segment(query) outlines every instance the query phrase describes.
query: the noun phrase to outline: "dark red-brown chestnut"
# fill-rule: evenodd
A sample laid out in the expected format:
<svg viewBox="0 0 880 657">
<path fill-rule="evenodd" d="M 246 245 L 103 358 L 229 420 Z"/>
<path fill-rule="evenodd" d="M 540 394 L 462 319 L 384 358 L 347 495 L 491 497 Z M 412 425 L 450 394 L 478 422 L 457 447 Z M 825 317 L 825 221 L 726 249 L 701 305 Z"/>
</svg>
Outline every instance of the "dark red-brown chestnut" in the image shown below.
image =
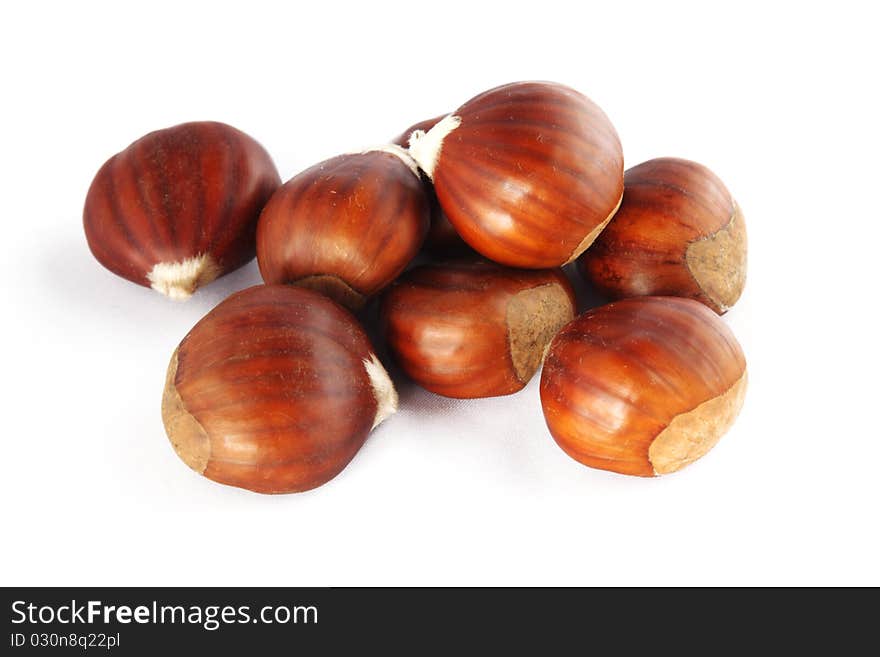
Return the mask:
<svg viewBox="0 0 880 657">
<path fill-rule="evenodd" d="M 113 273 L 177 299 L 186 299 L 199 287 L 248 262 L 254 257 L 256 224 L 262 207 L 281 183 L 279 174 L 269 155 L 255 140 L 235 128 L 216 122 L 190 122 L 147 134 L 107 161 L 94 178 L 86 198 L 83 219 L 88 246 L 98 261 Z"/>
<path fill-rule="evenodd" d="M 615 302 L 588 311 L 563 328 L 552 341 L 545 360 L 540 385 L 541 402 L 549 431 L 562 449 L 574 459 L 589 466 L 631 475 L 652 476 L 675 472 L 706 454 L 729 428 L 742 407 L 746 388 L 746 363 L 739 344 L 726 324 L 707 307 L 691 299 L 670 297 L 638 297 Z"/>
<path fill-rule="evenodd" d="M 263 493 L 290 493 L 316 488 L 336 476 L 360 449 L 371 429 L 396 410 L 397 397 L 391 381 L 375 354 L 368 338 L 351 314 L 326 297 L 308 289 L 280 286 L 256 286 L 232 295 L 206 315 L 181 342 L 171 358 L 162 403 L 162 415 L 168 437 L 180 458 L 197 472 L 217 482 Z"/>
<path fill-rule="evenodd" d="M 573 260 L 590 245 L 616 211 L 623 193 L 623 158 L 618 135 L 602 110 L 582 94 L 560 84 L 541 82 L 522 82 L 505 85 L 480 94 L 425 132 L 415 131 L 410 140 L 409 152 L 433 182 L 440 205 L 459 235 L 475 250 L 494 261 L 514 267 L 531 268 L 557 267 Z"/>
<path fill-rule="evenodd" d="M 747 243 L 744 219 L 738 205 L 720 179 L 707 168 L 694 162 L 673 158 L 657 158 L 636 166 L 626 171 L 624 198 L 620 209 L 592 246 L 579 260 L 579 268 L 599 292 L 612 299 L 646 295 L 665 295 L 689 297 L 700 301 L 719 313 L 724 313 L 739 300 L 746 278 Z"/>
<path fill-rule="evenodd" d="M 351 309 L 359 309 L 368 298 L 392 282 L 418 253 L 429 227 L 429 207 L 418 169 L 403 148 L 390 145 L 381 149 L 339 156 L 316 165 L 295 176 L 275 193 L 262 212 L 257 231 L 257 254 L 260 270 L 266 283 L 290 283 L 318 290 Z"/>
<path fill-rule="evenodd" d="M 433 255 L 438 256 L 473 253 L 469 246 L 464 242 L 443 212 L 439 204 L 430 179 L 423 173 L 423 180 L 430 208 L 430 227 L 424 243 L 424 249 Z M 424 132 L 429 130 L 446 115 L 444 115 L 416 123 L 395 138 L 391 143 L 407 148 L 412 133 L 418 130 Z"/>
<path fill-rule="evenodd" d="M 539 366 L 546 346 L 558 329 L 573 318 L 576 308 L 573 291 L 568 280 L 560 270 L 518 270 L 483 261 L 465 260 L 415 268 L 404 275 L 383 295 L 379 318 L 388 344 L 404 371 L 416 382 L 428 390 L 448 397 L 473 398 L 511 394 L 523 388 Z"/>
</svg>

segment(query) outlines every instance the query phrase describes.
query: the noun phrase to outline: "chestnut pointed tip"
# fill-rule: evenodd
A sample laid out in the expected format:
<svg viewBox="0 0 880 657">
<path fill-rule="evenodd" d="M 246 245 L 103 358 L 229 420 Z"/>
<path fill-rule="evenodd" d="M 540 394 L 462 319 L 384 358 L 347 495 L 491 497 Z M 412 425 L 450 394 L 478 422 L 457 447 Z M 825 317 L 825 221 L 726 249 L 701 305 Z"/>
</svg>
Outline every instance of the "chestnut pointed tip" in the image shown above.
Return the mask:
<svg viewBox="0 0 880 657">
<path fill-rule="evenodd" d="M 376 413 L 371 428 L 373 429 L 398 410 L 398 396 L 390 376 L 375 354 L 370 354 L 370 358 L 362 360 L 371 384 L 376 402 Z"/>
<path fill-rule="evenodd" d="M 391 143 L 378 146 L 370 147 L 350 154 L 364 154 L 376 152 L 387 153 L 395 156 L 400 159 L 417 178 L 421 181 L 421 175 L 418 163 L 414 159 L 406 149 L 397 144 Z"/>
<path fill-rule="evenodd" d="M 434 170 L 440 155 L 445 138 L 461 124 L 461 117 L 451 114 L 438 121 L 429 131 L 416 130 L 410 135 L 408 152 L 429 178 L 433 179 Z"/>
<path fill-rule="evenodd" d="M 222 272 L 220 267 L 208 253 L 190 258 L 181 261 L 168 263 L 164 262 L 157 263 L 147 275 L 151 288 L 172 299 L 180 301 L 188 299 L 197 289 L 215 280 Z"/>
</svg>

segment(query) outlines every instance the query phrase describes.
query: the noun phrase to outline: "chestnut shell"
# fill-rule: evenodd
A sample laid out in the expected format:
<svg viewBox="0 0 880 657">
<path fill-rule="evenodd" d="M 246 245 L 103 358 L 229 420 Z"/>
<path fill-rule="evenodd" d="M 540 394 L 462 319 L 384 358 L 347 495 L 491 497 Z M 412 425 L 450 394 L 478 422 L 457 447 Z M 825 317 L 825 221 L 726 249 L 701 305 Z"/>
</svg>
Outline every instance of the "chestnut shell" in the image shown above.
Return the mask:
<svg viewBox="0 0 880 657">
<path fill-rule="evenodd" d="M 358 309 L 372 296 L 394 280 L 417 254 L 425 238 L 429 223 L 428 202 L 419 176 L 397 155 L 379 150 L 338 156 L 307 169 L 283 185 L 266 204 L 260 219 L 257 234 L 257 251 L 260 270 L 265 283 L 289 283 L 317 289 L 351 309 Z"/>
<path fill-rule="evenodd" d="M 552 341 L 544 364 L 540 388 L 542 406 L 550 434 L 567 454 L 584 465 L 630 475 L 649 476 L 673 472 L 706 454 L 730 426 L 741 408 L 746 388 L 746 362 L 739 343 L 724 322 L 707 307 L 691 299 L 668 297 L 639 297 L 615 302 L 588 311 L 563 328 Z"/>
<path fill-rule="evenodd" d="M 162 407 L 165 428 L 178 455 L 194 470 L 217 482 L 265 493 L 283 493 L 307 490 L 323 484 L 338 474 L 360 449 L 372 427 L 393 409 L 396 397 L 364 331 L 350 313 L 322 295 L 303 288 L 280 286 L 255 286 L 230 296 L 198 322 L 176 349 L 170 363 Z M 376 381 L 390 388 L 377 391 L 391 397 L 391 407 L 384 408 L 382 395 L 377 393 Z"/>
<path fill-rule="evenodd" d="M 619 137 L 607 117 L 595 103 L 569 87 L 549 82 L 521 82 L 501 86 L 476 96 L 454 112 L 461 123 L 444 138 L 431 174 L 441 207 L 460 236 L 479 253 L 499 263 L 520 268 L 551 268 L 573 260 L 592 243 L 619 205 L 623 191 L 623 157 Z"/>
<path fill-rule="evenodd" d="M 721 314 L 734 305 L 740 297 L 746 281 L 747 242 L 744 218 L 739 207 L 721 180 L 706 167 L 691 161 L 669 157 L 650 160 L 626 170 L 623 202 L 612 220 L 578 262 L 580 271 L 601 294 L 611 299 L 648 295 L 682 296 L 696 299 Z"/>
<path fill-rule="evenodd" d="M 248 135 L 230 126 L 215 122 L 191 122 L 149 133 L 109 159 L 97 173 L 88 191 L 83 214 L 83 222 L 88 245 L 96 259 L 110 271 L 137 284 L 154 288 L 170 296 L 184 298 L 200 285 L 249 262 L 255 255 L 256 223 L 264 204 L 281 183 L 277 169 L 265 149 Z M 160 273 L 163 266 L 182 270 L 183 281 L 167 280 Z"/>
<path fill-rule="evenodd" d="M 522 390 L 540 364 L 544 349 L 557 330 L 575 316 L 576 306 L 573 289 L 561 270 L 517 270 L 489 262 L 467 259 L 417 267 L 407 272 L 384 294 L 380 308 L 380 321 L 388 344 L 400 365 L 410 378 L 429 391 L 449 397 L 474 398 L 506 395 Z"/>
</svg>

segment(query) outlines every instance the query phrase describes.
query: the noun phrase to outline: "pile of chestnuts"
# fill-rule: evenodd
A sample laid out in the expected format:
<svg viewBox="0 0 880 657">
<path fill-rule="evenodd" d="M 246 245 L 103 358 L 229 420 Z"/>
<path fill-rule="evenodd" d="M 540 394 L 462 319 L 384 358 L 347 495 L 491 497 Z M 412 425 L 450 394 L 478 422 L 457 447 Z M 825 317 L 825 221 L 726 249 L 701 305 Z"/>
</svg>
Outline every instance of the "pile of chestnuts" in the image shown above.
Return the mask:
<svg viewBox="0 0 880 657">
<path fill-rule="evenodd" d="M 624 171 L 622 148 L 614 127 L 599 107 L 577 91 L 556 83 L 522 82 L 502 86 L 476 96 L 449 114 L 415 124 L 386 146 L 336 157 L 312 166 L 283 184 L 268 152 L 248 135 L 222 123 L 187 123 L 148 134 L 105 162 L 93 180 L 84 205 L 84 226 L 89 247 L 97 260 L 113 273 L 178 300 L 256 257 L 265 284 L 235 293 L 208 313 L 181 341 L 171 357 L 162 402 L 162 418 L 173 448 L 188 466 L 215 481 L 267 494 L 310 490 L 330 480 L 351 461 L 373 428 L 398 409 L 396 390 L 358 318 L 375 298 L 381 335 L 405 375 L 431 392 L 459 399 L 509 395 L 522 389 L 543 363 L 539 394 L 549 432 L 566 453 L 586 466 L 646 477 L 673 472 L 706 454 L 729 428 L 743 404 L 747 365 L 735 337 L 719 317 L 737 302 L 745 282 L 746 240 L 743 215 L 723 183 L 707 168 L 684 159 L 658 158 Z M 579 314 L 570 275 L 581 276 L 612 302 Z"/>
</svg>

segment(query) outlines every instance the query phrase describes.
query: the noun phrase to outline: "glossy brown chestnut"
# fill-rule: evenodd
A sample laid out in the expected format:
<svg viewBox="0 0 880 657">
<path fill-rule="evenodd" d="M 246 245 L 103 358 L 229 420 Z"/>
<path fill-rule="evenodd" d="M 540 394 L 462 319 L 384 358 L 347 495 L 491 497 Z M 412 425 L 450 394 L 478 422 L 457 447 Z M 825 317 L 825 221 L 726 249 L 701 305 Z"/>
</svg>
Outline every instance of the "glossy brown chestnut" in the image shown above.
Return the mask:
<svg viewBox="0 0 880 657">
<path fill-rule="evenodd" d="M 351 309 L 359 309 L 367 299 L 394 280 L 419 251 L 429 227 L 429 208 L 418 170 L 403 149 L 390 145 L 383 149 L 339 156 L 316 165 L 297 175 L 278 190 L 263 210 L 257 231 L 257 255 L 261 273 L 266 283 L 290 283 L 318 290 Z"/>
<path fill-rule="evenodd" d="M 579 260 L 579 267 L 600 293 L 612 299 L 646 295 L 664 295 L 690 297 L 700 301 L 719 313 L 724 313 L 737 302 L 745 283 L 747 247 L 745 225 L 741 211 L 720 179 L 704 166 L 683 159 L 659 158 L 638 165 L 626 171 L 624 198 L 620 209 L 592 246 Z"/>
<path fill-rule="evenodd" d="M 415 268 L 408 272 L 385 293 L 380 310 L 381 322 L 389 345 L 404 371 L 421 386 L 437 394 L 459 398 L 487 397 L 510 394 L 523 388 L 539 366 L 545 347 L 556 332 L 574 316 L 576 307 L 573 291 L 568 280 L 560 270 L 517 270 L 486 262 L 462 261 Z"/>
<path fill-rule="evenodd" d="M 619 301 L 590 310 L 563 328 L 551 343 L 542 372 L 540 391 L 545 418 L 553 438 L 570 457 L 589 466 L 631 475 L 650 476 L 674 472 L 705 455 L 731 426 L 743 403 L 746 386 L 746 365 L 742 350 L 729 328 L 707 307 L 691 299 L 668 297 L 640 297 Z"/>
<path fill-rule="evenodd" d="M 360 449 L 371 429 L 396 410 L 397 394 L 363 330 L 349 312 L 315 291 L 289 286 L 256 286 L 232 295 L 204 317 L 182 341 L 170 360 L 162 404 L 162 415 L 168 437 L 180 458 L 192 469 L 218 482 L 263 493 L 283 493 L 304 491 L 321 485 L 336 476 Z"/>
<path fill-rule="evenodd" d="M 260 210 L 282 181 L 268 153 L 252 138 L 229 125 L 213 122 L 192 122 L 153 132 L 138 140 L 106 162 L 95 176 L 86 199 L 83 218 L 88 247 L 103 266 L 122 277 L 177 299 L 187 298 L 199 287 L 251 260 L 255 254 L 255 232 Z"/>
<path fill-rule="evenodd" d="M 469 246 L 464 242 L 443 212 L 435 193 L 430 179 L 423 173 L 423 181 L 430 208 L 430 226 L 424 244 L 424 249 L 432 254 L 439 256 L 443 255 L 473 253 Z M 392 143 L 407 148 L 412 133 L 417 130 L 427 132 L 446 115 L 444 115 L 416 123 L 394 139 Z"/>
<path fill-rule="evenodd" d="M 521 82 L 498 87 L 477 96 L 425 132 L 415 131 L 410 140 L 410 153 L 433 182 L 442 209 L 462 238 L 474 249 L 495 262 L 525 268 L 553 268 L 573 260 L 592 243 L 619 206 L 623 190 L 623 159 L 619 138 L 605 114 L 584 95 L 557 83 Z"/>
</svg>

